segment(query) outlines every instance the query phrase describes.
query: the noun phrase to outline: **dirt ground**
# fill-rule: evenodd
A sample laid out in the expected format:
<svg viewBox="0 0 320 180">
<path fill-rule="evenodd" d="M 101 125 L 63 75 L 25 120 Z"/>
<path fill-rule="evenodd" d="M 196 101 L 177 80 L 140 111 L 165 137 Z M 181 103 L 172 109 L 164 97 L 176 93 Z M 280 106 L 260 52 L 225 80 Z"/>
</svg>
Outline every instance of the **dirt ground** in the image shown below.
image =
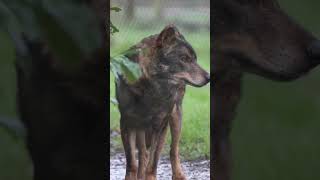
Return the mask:
<svg viewBox="0 0 320 180">
<path fill-rule="evenodd" d="M 197 161 L 192 161 L 182 162 L 183 169 L 188 179 L 189 180 L 209 180 L 210 178 L 210 164 L 208 160 L 195 160 Z M 125 163 L 126 163 L 124 154 L 122 153 L 116 153 L 110 157 L 110 180 L 123 180 L 125 175 Z M 171 180 L 171 166 L 168 157 L 163 157 L 160 161 L 158 168 L 158 172 L 157 177 L 158 180 Z"/>
</svg>

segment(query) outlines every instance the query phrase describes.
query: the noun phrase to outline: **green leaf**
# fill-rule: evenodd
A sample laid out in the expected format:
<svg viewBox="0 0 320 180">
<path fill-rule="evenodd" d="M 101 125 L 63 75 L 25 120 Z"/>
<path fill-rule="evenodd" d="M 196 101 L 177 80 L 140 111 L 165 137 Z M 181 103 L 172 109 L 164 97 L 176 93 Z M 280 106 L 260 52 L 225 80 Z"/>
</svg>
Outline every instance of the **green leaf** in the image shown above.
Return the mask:
<svg viewBox="0 0 320 180">
<path fill-rule="evenodd" d="M 113 34 L 119 32 L 119 29 L 115 26 L 111 23 L 113 22 L 110 22 L 110 30 L 111 34 Z"/>
<path fill-rule="evenodd" d="M 42 35 L 42 34 L 40 30 L 38 22 L 36 20 L 33 9 L 35 5 L 36 4 L 29 1 L 31 0 L 18 0 L 20 1 L 14 0 L 3 0 L 7 5 L 7 6 L 10 10 L 15 21 L 18 26 L 18 27 L 13 28 L 9 29 L 11 35 L 13 31 L 15 31 L 19 30 L 21 34 L 22 31 L 26 37 L 30 40 L 37 40 L 41 39 Z"/>
<path fill-rule="evenodd" d="M 10 20 L 12 20 L 12 13 L 5 3 L 4 2 L 0 2 L 0 28 L 4 30 L 6 30 L 8 25 L 10 24 Z"/>
<path fill-rule="evenodd" d="M 121 64 L 122 71 L 125 76 L 125 77 L 129 83 L 133 83 L 137 81 L 140 77 L 142 73 L 141 72 L 140 66 L 138 64 L 131 61 L 127 58 L 126 59 L 128 60 L 123 60 Z"/>
<path fill-rule="evenodd" d="M 111 69 L 116 78 L 118 78 L 118 75 L 122 75 L 127 81 L 129 83 L 134 83 L 142 76 L 142 72 L 140 67 L 138 63 L 133 62 L 124 55 L 120 55 L 110 59 L 112 60 L 111 61 L 110 64 L 111 65 Z"/>
<path fill-rule="evenodd" d="M 120 63 L 113 58 L 109 58 L 111 59 L 110 63 L 110 67 L 112 72 L 114 75 L 116 79 L 117 80 L 122 73 L 121 72 L 121 67 Z"/>
<path fill-rule="evenodd" d="M 4 2 L 0 2 L 0 30 L 1 30 L 10 36 L 11 36 L 11 40 L 15 46 L 16 50 L 21 54 L 25 54 L 26 52 L 26 48 L 22 38 L 22 28 L 20 22 L 19 22 L 17 17 L 7 4 Z"/>
<path fill-rule="evenodd" d="M 72 70 L 80 65 L 79 61 L 83 56 L 81 49 L 78 45 L 78 43 L 74 40 L 70 34 L 66 32 L 66 31 L 56 19 L 56 18 L 49 13 L 44 9 L 39 6 L 34 8 L 34 12 L 37 20 L 48 44 L 50 49 L 52 50 L 55 55 L 56 53 L 59 59 L 60 59 L 59 64 L 63 69 L 67 71 Z"/>
<path fill-rule="evenodd" d="M 70 68 L 75 68 L 81 63 L 81 59 L 88 57 L 97 49 L 101 47 L 102 43 L 102 34 L 99 23 L 92 10 L 88 7 L 86 3 L 73 1 L 57 0 L 44 0 L 40 1 L 26 0 L 3 0 L 4 3 L 0 2 L 0 28 L 5 27 L 10 34 L 15 43 L 17 49 L 21 52 L 26 51 L 23 48 L 24 43 L 21 37 L 22 31 L 25 36 L 29 40 L 46 42 L 54 54 L 56 54 L 62 67 L 70 70 Z"/>
<path fill-rule="evenodd" d="M 116 12 L 120 12 L 122 9 L 118 7 L 111 7 L 110 9 Z"/>
<path fill-rule="evenodd" d="M 118 101 L 114 98 L 110 98 L 110 102 L 115 105 L 118 105 Z"/>
<path fill-rule="evenodd" d="M 141 53 L 141 49 L 137 48 L 131 48 L 121 53 L 123 55 L 129 58 L 131 57 L 129 56 L 137 55 L 140 51 Z"/>
<path fill-rule="evenodd" d="M 63 29 L 73 40 L 78 46 L 85 55 L 89 55 L 99 48 L 100 48 L 103 42 L 103 38 L 99 23 L 97 18 L 95 14 L 92 9 L 90 9 L 86 3 L 77 2 L 61 0 L 43 0 L 43 7 L 59 24 Z"/>
<path fill-rule="evenodd" d="M 116 33 L 120 31 L 119 30 L 116 26 L 115 27 L 111 21 L 110 20 L 109 26 L 110 24 L 110 32 L 112 36 L 115 32 Z M 117 7 L 112 7 L 111 6 L 110 11 L 114 11 L 117 12 L 121 11 L 121 8 Z"/>
<path fill-rule="evenodd" d="M 0 120 L 0 128 L 4 128 L 6 130 L 17 139 L 21 138 L 25 138 L 26 136 L 26 130 L 24 126 L 21 122 L 20 120 L 7 117 L 2 117 L 1 115 Z"/>
</svg>

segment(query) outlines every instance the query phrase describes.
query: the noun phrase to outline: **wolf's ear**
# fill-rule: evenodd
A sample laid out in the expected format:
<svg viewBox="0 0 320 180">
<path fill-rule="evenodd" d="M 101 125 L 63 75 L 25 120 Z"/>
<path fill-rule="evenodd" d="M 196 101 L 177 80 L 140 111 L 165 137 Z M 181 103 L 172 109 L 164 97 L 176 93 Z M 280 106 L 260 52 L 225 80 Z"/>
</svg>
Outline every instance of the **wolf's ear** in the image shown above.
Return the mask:
<svg viewBox="0 0 320 180">
<path fill-rule="evenodd" d="M 180 34 L 177 28 L 173 25 L 169 25 L 165 27 L 159 35 L 157 39 L 157 46 L 162 47 L 164 47 L 172 44 Z"/>
</svg>

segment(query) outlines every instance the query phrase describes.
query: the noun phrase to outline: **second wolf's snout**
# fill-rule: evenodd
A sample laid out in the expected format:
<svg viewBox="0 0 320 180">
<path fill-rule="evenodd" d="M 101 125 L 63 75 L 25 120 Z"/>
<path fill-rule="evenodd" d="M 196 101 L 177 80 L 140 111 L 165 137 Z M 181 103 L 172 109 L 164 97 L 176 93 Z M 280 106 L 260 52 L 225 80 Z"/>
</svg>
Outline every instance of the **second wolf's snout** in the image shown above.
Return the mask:
<svg viewBox="0 0 320 180">
<path fill-rule="evenodd" d="M 309 46 L 307 50 L 308 51 L 308 55 L 311 59 L 313 65 L 317 65 L 320 64 L 320 41 L 318 40 L 314 40 Z"/>
</svg>

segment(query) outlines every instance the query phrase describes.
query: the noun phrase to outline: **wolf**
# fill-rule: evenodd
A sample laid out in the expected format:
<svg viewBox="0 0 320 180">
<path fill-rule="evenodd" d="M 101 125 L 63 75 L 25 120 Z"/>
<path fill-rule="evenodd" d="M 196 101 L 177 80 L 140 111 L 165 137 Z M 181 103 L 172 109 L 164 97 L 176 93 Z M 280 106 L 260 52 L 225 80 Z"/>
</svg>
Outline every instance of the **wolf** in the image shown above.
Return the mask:
<svg viewBox="0 0 320 180">
<path fill-rule="evenodd" d="M 213 162 L 212 174 L 213 179 L 218 180 L 227 180 L 231 179 L 231 158 L 230 135 L 232 122 L 236 113 L 236 108 L 240 99 L 241 89 L 241 81 L 244 73 L 252 73 L 276 81 L 289 81 L 294 80 L 304 75 L 319 64 L 320 60 L 320 42 L 312 34 L 296 23 L 281 9 L 279 3 L 275 0 L 214 0 L 212 3 L 213 22 L 212 27 L 213 41 L 211 42 L 213 46 L 212 51 L 213 83 L 213 104 L 212 129 L 213 131 L 211 144 L 212 148 L 211 155 L 211 162 Z"/>
<path fill-rule="evenodd" d="M 179 156 L 179 145 L 182 121 L 182 102 L 186 85 L 201 87 L 207 84 L 210 80 L 210 74 L 197 64 L 197 57 L 193 48 L 179 31 L 175 25 L 172 24 L 167 26 L 158 34 L 146 38 L 130 49 L 138 49 L 139 53 L 127 57 L 132 61 L 138 63 L 142 71 L 142 76 L 133 84 L 128 83 L 125 78 L 121 76 L 116 82 L 116 95 L 119 105 L 119 110 L 121 115 L 120 122 L 121 135 L 127 161 L 125 180 L 134 180 L 139 179 L 156 180 L 157 166 L 162 148 L 165 142 L 167 127 L 170 126 L 172 140 L 170 156 L 173 174 L 171 179 L 178 180 L 184 180 L 186 178 L 181 168 Z M 136 156 L 135 158 L 136 144 L 138 151 L 139 165 L 136 164 Z"/>
</svg>

